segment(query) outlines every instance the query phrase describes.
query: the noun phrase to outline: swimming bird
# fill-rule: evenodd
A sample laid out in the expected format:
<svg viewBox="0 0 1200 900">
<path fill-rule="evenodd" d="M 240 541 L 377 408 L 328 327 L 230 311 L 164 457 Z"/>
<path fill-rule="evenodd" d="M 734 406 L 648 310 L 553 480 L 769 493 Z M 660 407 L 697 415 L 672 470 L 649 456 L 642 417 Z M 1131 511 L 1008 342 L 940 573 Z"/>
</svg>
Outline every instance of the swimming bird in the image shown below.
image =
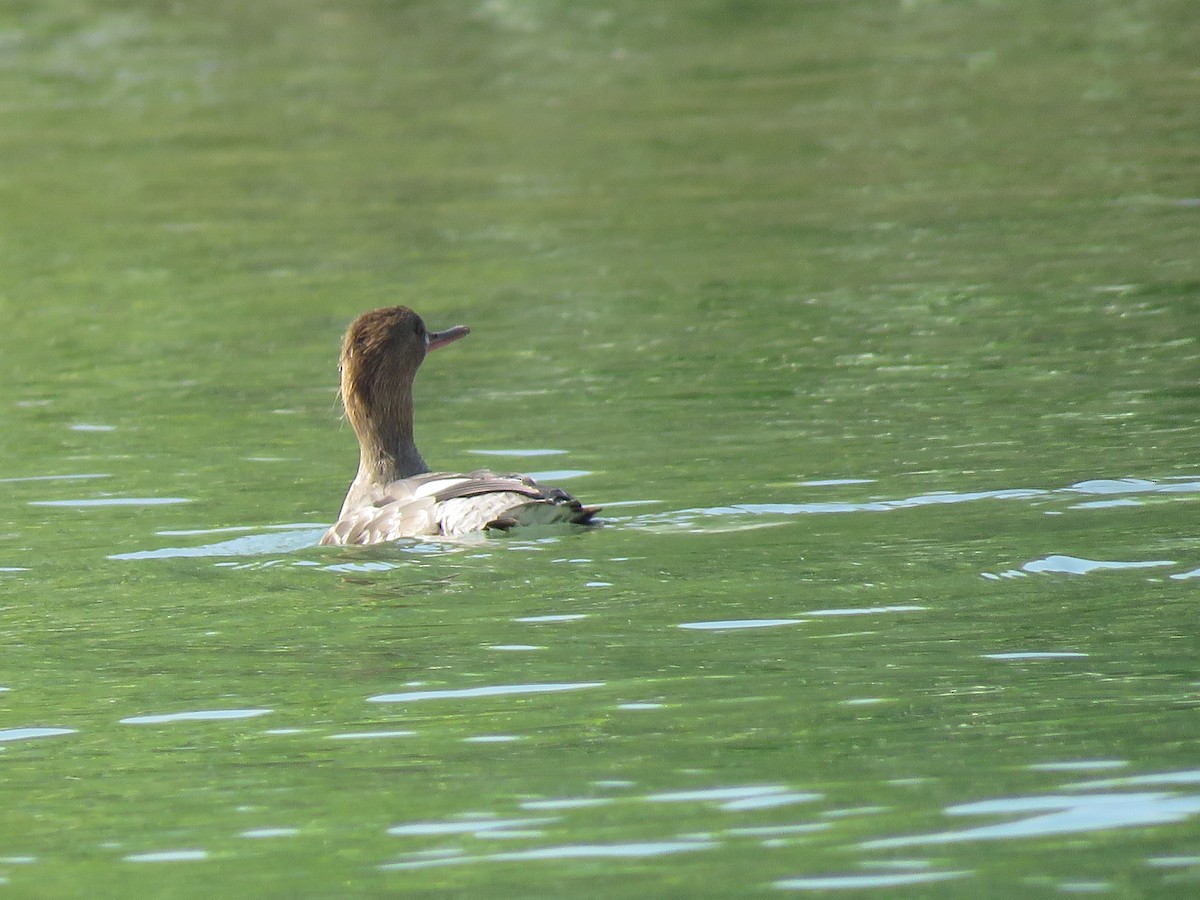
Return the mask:
<svg viewBox="0 0 1200 900">
<path fill-rule="evenodd" d="M 491 529 L 506 530 L 518 526 L 564 522 L 588 524 L 599 508 L 589 507 L 559 488 L 543 485 L 528 476 L 480 470 L 468 473 L 431 472 L 417 449 L 413 436 L 413 381 L 427 354 L 465 337 L 470 329 L 463 324 L 438 332 L 429 332 L 420 316 L 407 307 L 397 306 L 365 312 L 352 322 L 344 337 L 340 357 L 340 394 L 345 413 L 357 436 L 360 452 L 359 466 L 336 521 L 320 540 L 323 545 L 371 544 L 423 536 L 453 536 Z"/>
</svg>

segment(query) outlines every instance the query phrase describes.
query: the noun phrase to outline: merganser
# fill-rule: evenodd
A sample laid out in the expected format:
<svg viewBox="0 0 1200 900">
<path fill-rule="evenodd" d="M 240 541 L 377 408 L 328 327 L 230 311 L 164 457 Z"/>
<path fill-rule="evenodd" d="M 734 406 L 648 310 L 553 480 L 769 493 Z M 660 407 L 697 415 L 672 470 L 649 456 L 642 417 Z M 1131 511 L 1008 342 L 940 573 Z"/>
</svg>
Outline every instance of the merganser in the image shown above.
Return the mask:
<svg viewBox="0 0 1200 900">
<path fill-rule="evenodd" d="M 440 535 L 453 536 L 490 529 L 506 530 L 521 525 L 590 522 L 600 508 L 584 506 L 567 492 L 519 474 L 498 474 L 484 469 L 469 473 L 431 472 L 413 443 L 413 381 L 426 354 L 467 336 L 469 329 L 465 324 L 430 334 L 420 316 L 407 307 L 397 306 L 369 311 L 354 319 L 346 333 L 340 355 L 340 394 L 345 413 L 359 441 L 360 459 L 357 474 L 348 491 L 337 520 L 320 540 L 323 545 L 371 544 L 411 537 Z"/>
</svg>

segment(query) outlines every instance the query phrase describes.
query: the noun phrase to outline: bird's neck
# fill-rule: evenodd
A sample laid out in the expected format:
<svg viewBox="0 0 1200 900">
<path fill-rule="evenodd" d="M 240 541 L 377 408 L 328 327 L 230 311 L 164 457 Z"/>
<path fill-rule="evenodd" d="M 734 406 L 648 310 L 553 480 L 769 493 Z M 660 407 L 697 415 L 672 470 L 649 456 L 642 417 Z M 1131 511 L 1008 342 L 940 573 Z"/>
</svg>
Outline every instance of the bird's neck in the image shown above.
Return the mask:
<svg viewBox="0 0 1200 900">
<path fill-rule="evenodd" d="M 360 461 L 357 473 L 343 508 L 352 508 L 367 502 L 390 483 L 430 471 L 415 445 L 413 434 L 413 417 L 411 392 L 405 396 L 397 396 L 386 408 L 373 410 L 371 414 L 352 415 L 351 420 L 360 446 Z"/>
</svg>

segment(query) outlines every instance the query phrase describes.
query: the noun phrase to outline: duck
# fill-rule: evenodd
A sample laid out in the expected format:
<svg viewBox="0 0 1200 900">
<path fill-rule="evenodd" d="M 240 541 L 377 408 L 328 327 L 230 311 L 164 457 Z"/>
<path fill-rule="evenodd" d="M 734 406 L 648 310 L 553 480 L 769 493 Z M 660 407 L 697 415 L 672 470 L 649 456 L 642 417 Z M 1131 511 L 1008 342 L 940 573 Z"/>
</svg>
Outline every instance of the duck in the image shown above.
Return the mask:
<svg viewBox="0 0 1200 900">
<path fill-rule="evenodd" d="M 437 536 L 452 538 L 477 532 L 506 531 L 522 526 L 564 523 L 591 525 L 600 507 L 586 506 L 565 490 L 541 483 L 527 475 L 478 470 L 467 473 L 431 471 L 414 443 L 413 383 L 418 370 L 428 354 L 464 338 L 471 330 L 462 324 L 437 332 L 428 331 L 422 318 L 409 307 L 395 306 L 365 312 L 352 321 L 343 339 L 339 362 L 341 403 L 359 443 L 359 466 L 335 522 L 319 541 L 323 545 L 363 545 Z"/>
</svg>

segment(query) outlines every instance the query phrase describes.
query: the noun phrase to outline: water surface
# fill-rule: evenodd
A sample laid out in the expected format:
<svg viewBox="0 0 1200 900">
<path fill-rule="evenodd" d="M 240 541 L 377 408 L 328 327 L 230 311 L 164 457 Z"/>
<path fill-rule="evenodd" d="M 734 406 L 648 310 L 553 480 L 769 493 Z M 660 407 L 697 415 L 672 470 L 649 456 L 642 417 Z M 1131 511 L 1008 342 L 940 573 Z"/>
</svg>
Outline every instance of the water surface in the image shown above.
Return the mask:
<svg viewBox="0 0 1200 900">
<path fill-rule="evenodd" d="M 1192 896 L 1200 878 L 1197 458 L 1200 217 L 1194 7 L 1182 1 L 570 4 L 544 0 L 433 3 L 199 2 L 175 5 L 47 0 L 0 9 L 0 264 L 0 535 L 0 784 L 0 889 L 25 897 L 132 896 L 719 896 L 822 892 L 916 896 Z M 317 547 L 352 475 L 357 451 L 335 403 L 339 334 L 356 312 L 390 302 L 414 305 L 433 327 L 470 323 L 472 337 L 429 359 L 418 384 L 418 441 L 437 467 L 543 471 L 606 512 L 603 528 L 354 549 Z"/>
</svg>

